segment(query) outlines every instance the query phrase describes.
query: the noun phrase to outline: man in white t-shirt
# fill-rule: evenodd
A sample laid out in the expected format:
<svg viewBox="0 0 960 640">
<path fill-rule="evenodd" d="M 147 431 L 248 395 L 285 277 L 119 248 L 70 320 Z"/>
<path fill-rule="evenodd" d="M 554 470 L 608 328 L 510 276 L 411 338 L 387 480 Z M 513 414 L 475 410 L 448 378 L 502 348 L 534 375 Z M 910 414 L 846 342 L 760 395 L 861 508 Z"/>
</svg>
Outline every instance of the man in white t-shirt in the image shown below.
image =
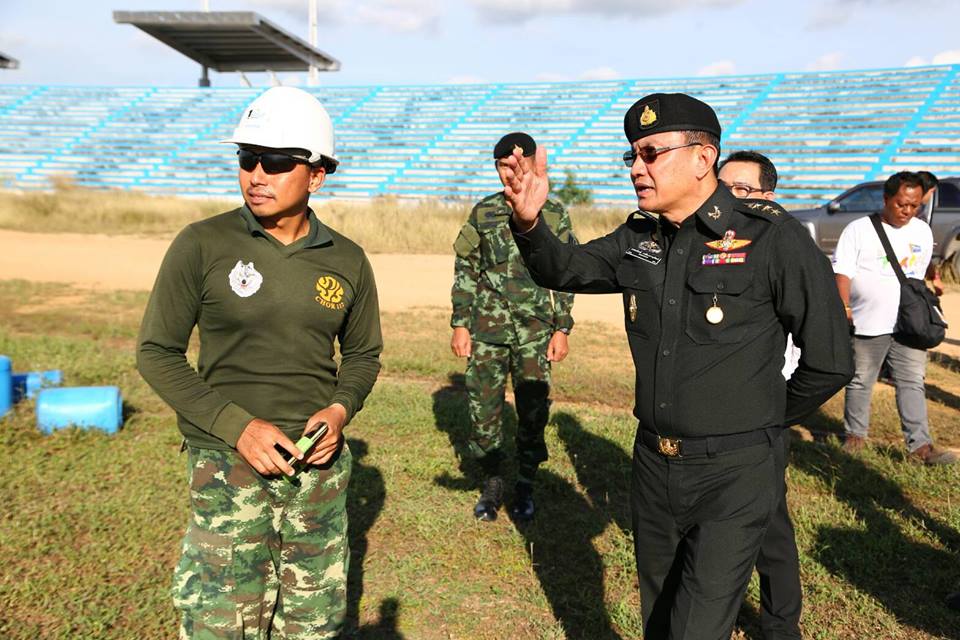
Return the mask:
<svg viewBox="0 0 960 640">
<path fill-rule="evenodd" d="M 900 298 L 900 285 L 869 216 L 852 221 L 842 232 L 833 259 L 838 290 L 854 327 L 855 376 L 846 388 L 844 417 L 845 439 L 844 450 L 854 454 L 864 447 L 868 434 L 872 389 L 882 364 L 886 361 L 892 375 L 901 425 L 911 459 L 927 464 L 949 464 L 956 461 L 956 455 L 934 446 L 929 432 L 924 385 L 926 351 L 905 346 L 893 338 Z M 891 176 L 884 184 L 884 207 L 881 213 L 883 227 L 906 278 L 923 279 L 932 256 L 933 240 L 930 226 L 915 217 L 920 208 L 923 189 L 921 178 L 913 172 L 901 172 Z"/>
</svg>

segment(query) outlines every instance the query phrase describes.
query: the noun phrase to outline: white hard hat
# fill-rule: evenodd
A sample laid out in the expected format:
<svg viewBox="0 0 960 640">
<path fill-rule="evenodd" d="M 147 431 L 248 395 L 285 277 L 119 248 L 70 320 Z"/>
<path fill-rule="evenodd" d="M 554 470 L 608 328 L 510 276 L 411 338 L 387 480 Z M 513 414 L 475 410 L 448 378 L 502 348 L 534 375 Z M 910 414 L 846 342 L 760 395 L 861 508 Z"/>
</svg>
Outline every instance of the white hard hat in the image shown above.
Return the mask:
<svg viewBox="0 0 960 640">
<path fill-rule="evenodd" d="M 338 164 L 334 154 L 335 138 L 332 123 L 328 113 L 316 97 L 298 88 L 281 86 L 270 88 L 255 99 L 246 107 L 232 136 L 220 142 L 259 146 L 276 149 L 300 148 L 310 152 L 309 163 L 314 164 L 325 158 L 329 173 L 333 173 Z"/>
</svg>

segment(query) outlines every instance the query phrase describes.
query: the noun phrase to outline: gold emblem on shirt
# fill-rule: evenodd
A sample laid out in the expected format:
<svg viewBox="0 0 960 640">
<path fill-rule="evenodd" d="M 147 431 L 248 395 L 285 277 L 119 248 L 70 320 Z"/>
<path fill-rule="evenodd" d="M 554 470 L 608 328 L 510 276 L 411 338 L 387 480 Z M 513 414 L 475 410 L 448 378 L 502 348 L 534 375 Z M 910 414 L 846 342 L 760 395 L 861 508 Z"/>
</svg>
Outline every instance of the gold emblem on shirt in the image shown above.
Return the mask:
<svg viewBox="0 0 960 640">
<path fill-rule="evenodd" d="M 315 299 L 318 303 L 327 308 L 335 310 L 342 310 L 346 307 L 343 301 L 344 289 L 337 279 L 328 275 L 319 277 L 315 286 L 318 293 Z"/>
</svg>

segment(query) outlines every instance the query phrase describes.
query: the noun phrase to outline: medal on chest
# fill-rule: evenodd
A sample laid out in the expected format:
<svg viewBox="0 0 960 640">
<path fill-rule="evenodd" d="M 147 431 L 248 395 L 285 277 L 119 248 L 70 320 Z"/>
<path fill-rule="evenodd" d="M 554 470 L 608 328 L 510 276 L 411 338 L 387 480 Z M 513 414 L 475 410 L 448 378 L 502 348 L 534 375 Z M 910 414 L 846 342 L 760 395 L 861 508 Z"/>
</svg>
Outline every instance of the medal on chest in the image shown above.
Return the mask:
<svg viewBox="0 0 960 640">
<path fill-rule="evenodd" d="M 722 309 L 718 304 L 718 298 L 716 292 L 713 297 L 712 304 L 707 310 L 705 316 L 707 321 L 711 324 L 715 325 L 722 322 L 724 317 L 724 313 Z"/>
</svg>

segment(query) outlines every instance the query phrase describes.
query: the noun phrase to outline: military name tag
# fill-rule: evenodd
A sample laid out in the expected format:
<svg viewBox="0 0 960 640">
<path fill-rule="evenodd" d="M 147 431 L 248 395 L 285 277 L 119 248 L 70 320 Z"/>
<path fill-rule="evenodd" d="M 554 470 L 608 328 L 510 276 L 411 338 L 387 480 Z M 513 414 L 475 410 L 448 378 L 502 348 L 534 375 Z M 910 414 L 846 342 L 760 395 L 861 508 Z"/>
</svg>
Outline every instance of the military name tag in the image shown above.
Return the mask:
<svg viewBox="0 0 960 640">
<path fill-rule="evenodd" d="M 661 255 L 656 255 L 652 252 L 643 250 L 639 248 L 630 248 L 625 252 L 624 256 L 642 260 L 652 265 L 657 265 L 662 259 Z"/>
</svg>

